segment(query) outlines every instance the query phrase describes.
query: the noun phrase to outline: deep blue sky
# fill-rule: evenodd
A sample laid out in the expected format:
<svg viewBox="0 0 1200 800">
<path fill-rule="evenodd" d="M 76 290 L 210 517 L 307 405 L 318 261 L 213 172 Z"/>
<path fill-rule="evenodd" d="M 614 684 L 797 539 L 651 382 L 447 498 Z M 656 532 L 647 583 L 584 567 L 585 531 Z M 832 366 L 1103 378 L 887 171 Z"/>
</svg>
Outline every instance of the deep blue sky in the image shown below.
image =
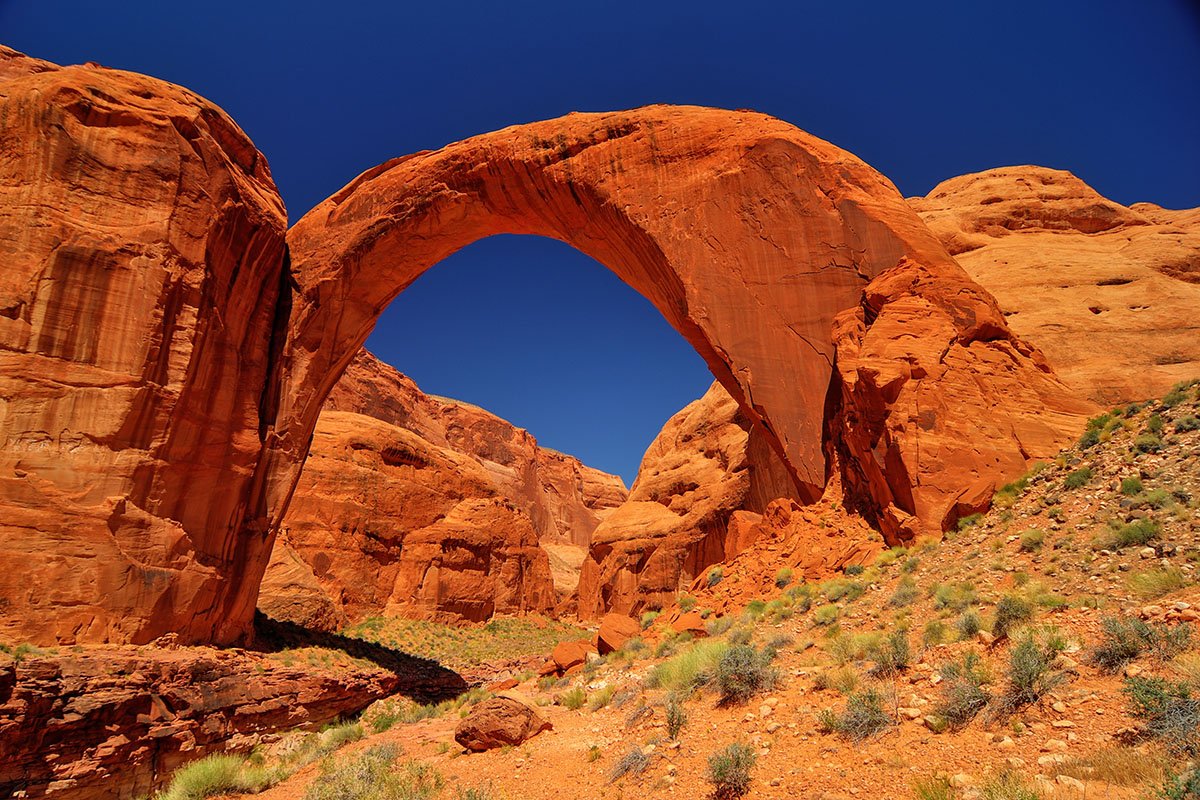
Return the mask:
<svg viewBox="0 0 1200 800">
<path fill-rule="evenodd" d="M 1194 4 L 1178 0 L 971 3 L 757 2 L 523 3 L 209 0 L 205 2 L 0 0 L 0 43 L 63 64 L 90 60 L 182 83 L 226 108 L 267 156 L 293 221 L 364 169 L 386 159 L 508 125 L 584 110 L 611 110 L 661 101 L 754 109 L 778 116 L 850 150 L 889 176 L 905 194 L 924 193 L 945 177 L 996 166 L 1028 162 L 1071 170 L 1118 202 L 1149 200 L 1171 207 L 1200 206 L 1200 22 Z M 368 345 L 427 389 L 482 405 L 531 430 L 543 442 L 631 480 L 643 450 L 668 416 L 703 391 L 710 379 L 702 362 L 643 299 L 598 265 L 560 243 L 526 237 L 498 237 L 474 244 L 429 272 L 390 307 Z"/>
</svg>

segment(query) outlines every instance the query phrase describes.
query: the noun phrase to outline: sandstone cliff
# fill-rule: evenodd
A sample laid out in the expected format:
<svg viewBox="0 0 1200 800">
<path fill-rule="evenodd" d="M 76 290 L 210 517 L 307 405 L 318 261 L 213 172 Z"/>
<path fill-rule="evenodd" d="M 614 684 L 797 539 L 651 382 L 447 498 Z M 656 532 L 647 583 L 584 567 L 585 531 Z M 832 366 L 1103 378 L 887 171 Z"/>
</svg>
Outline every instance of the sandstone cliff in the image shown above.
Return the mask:
<svg viewBox="0 0 1200 800">
<path fill-rule="evenodd" d="M 304 472 L 264 578 L 258 606 L 270 616 L 329 631 L 366 615 L 384 613 L 447 620 L 483 621 L 498 613 L 550 612 L 557 601 L 550 562 L 539 542 L 587 544 L 600 518 L 627 495 L 621 479 L 581 465 L 577 459 L 540 448 L 530 434 L 477 407 L 424 394 L 409 379 L 364 351 L 356 358 L 330 396 L 317 427 Z"/>
<path fill-rule="evenodd" d="M 1161 395 L 1175 383 L 1200 374 L 1200 328 L 1194 314 L 1200 306 L 1200 209 L 1170 211 L 1146 202 L 1125 207 L 1105 198 L 1070 172 L 1020 165 L 956 177 L 941 183 L 925 197 L 908 200 L 971 276 L 996 297 L 1011 328 L 1043 351 L 1058 375 L 1082 396 L 1107 404 Z"/>
</svg>

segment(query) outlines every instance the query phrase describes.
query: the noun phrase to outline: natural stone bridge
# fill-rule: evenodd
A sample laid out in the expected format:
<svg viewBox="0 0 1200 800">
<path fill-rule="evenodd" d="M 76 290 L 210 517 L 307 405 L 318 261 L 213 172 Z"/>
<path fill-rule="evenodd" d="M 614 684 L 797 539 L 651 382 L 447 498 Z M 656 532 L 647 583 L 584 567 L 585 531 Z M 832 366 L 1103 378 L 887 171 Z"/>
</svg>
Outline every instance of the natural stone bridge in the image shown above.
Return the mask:
<svg viewBox="0 0 1200 800">
<path fill-rule="evenodd" d="M 1012 336 L 991 297 L 968 278 L 886 179 L 852 155 L 778 120 L 754 112 L 661 106 L 520 125 L 389 162 L 365 172 L 286 231 L 285 214 L 263 157 L 225 113 L 184 89 L 149 78 L 90 66 L 61 68 L 0 49 L 0 348 L 0 635 L 38 642 L 147 641 L 172 630 L 188 641 L 234 642 L 246 637 L 275 531 L 297 481 L 322 402 L 388 303 L 424 271 L 472 241 L 498 233 L 538 234 L 562 240 L 602 262 L 650 301 L 701 356 L 754 422 L 761 469 L 784 495 L 815 500 L 838 468 L 849 500 L 894 541 L 939 531 L 1035 456 L 1053 453 L 1087 408 L 1071 399 L 1036 351 Z"/>
</svg>

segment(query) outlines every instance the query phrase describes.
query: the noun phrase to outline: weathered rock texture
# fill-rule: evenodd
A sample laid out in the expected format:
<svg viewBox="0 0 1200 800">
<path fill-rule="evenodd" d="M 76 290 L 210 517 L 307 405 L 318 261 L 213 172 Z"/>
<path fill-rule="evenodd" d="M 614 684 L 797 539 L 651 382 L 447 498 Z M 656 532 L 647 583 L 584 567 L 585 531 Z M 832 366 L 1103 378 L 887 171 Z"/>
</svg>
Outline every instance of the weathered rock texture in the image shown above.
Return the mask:
<svg viewBox="0 0 1200 800">
<path fill-rule="evenodd" d="M 220 109 L 180 87 L 143 76 L 90 66 L 59 68 L 0 48 L 0 364 L 0 636 L 17 642 L 148 641 L 168 631 L 183 631 L 189 639 L 228 641 L 246 633 L 271 542 L 258 494 L 267 464 L 260 459 L 272 409 L 273 336 L 287 323 L 287 296 L 280 302 L 286 217 L 265 161 L 242 131 Z"/>
<path fill-rule="evenodd" d="M 1042 350 L 1058 375 L 1079 394 L 1105 404 L 1161 396 L 1175 383 L 1200 374 L 1200 327 L 1194 310 L 1200 307 L 1200 209 L 1172 211 L 1144 202 L 1127 208 L 1103 197 L 1070 172 L 1021 165 L 952 178 L 936 186 L 928 196 L 909 201 L 972 277 L 996 297 L 1012 329 Z"/>
<path fill-rule="evenodd" d="M 552 727 L 524 698 L 510 693 L 488 699 L 476 705 L 467 717 L 458 724 L 455 731 L 455 740 L 469 751 L 478 752 L 505 746 L 517 746 L 541 732 Z"/>
<path fill-rule="evenodd" d="M 5 797 L 126 798 L 144 796 L 161 787 L 175 768 L 210 752 L 247 752 L 273 732 L 298 727 L 314 727 L 357 712 L 397 687 L 398 677 L 384 670 L 295 668 L 258 654 L 202 648 L 160 649 L 124 647 L 91 648 L 85 654 L 27 655 L 19 662 L 0 654 L 0 795 Z"/>
<path fill-rule="evenodd" d="M 384 613 L 440 619 L 482 621 L 497 613 L 550 612 L 557 601 L 548 559 L 538 542 L 588 542 L 600 517 L 626 497 L 621 479 L 584 466 L 577 459 L 540 448 L 530 434 L 475 406 L 425 395 L 410 380 L 364 351 L 357 357 L 330 396 L 316 430 L 308 460 L 263 581 L 258 606 L 271 617 L 330 631 L 364 615 Z"/>
<path fill-rule="evenodd" d="M 654 304 L 706 361 L 764 443 L 776 453 L 798 499 L 818 499 L 840 454 L 854 501 L 895 539 L 942 526 L 969 490 L 1007 478 L 1025 460 L 1077 433 L 1079 408 L 1031 349 L 1012 337 L 993 301 L 969 279 L 888 181 L 850 154 L 761 113 L 661 106 L 604 114 L 578 114 L 481 135 L 370 169 L 307 215 L 289 233 L 290 262 L 281 247 L 282 210 L 261 156 L 226 116 L 196 96 L 162 82 L 89 66 L 30 73 L 45 66 L 9 57 L 1 90 L 0 253 L 10 266 L 0 286 L 0 339 L 4 344 L 0 496 L 8 507 L 0 561 L 4 569 L 4 635 L 41 641 L 145 640 L 172 628 L 188 640 L 232 641 L 249 635 L 258 587 L 326 398 L 389 301 L 429 267 L 473 240 L 506 231 L 563 239 L 606 265 Z"/>
</svg>

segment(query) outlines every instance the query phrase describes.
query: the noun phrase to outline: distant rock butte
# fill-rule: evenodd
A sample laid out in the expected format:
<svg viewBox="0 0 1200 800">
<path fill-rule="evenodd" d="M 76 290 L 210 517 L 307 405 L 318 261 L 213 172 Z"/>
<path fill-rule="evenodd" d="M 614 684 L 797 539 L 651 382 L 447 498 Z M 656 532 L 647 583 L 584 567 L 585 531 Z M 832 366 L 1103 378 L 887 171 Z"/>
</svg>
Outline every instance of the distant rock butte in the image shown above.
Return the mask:
<svg viewBox="0 0 1200 800">
<path fill-rule="evenodd" d="M 409 379 L 364 351 L 356 358 L 332 392 L 316 428 L 308 460 L 264 576 L 258 607 L 270 616 L 329 631 L 368 615 L 385 613 L 447 621 L 483 621 L 496 614 L 550 613 L 558 603 L 548 556 L 539 543 L 587 545 L 599 520 L 628 494 L 620 479 L 582 465 L 577 459 L 540 448 L 530 434 L 477 407 L 424 394 Z"/>
<path fill-rule="evenodd" d="M 1200 375 L 1200 327 L 1195 314 L 1200 305 L 1200 208 L 1174 212 L 1146 202 L 1126 207 L 1105 198 L 1070 172 L 1031 166 L 999 168 L 946 180 L 924 197 L 908 200 L 971 276 L 996 297 L 1012 329 L 1042 350 L 1059 376 L 1079 394 L 1105 405 L 1163 395 L 1174 383 Z"/>
<path fill-rule="evenodd" d="M 369 169 L 294 225 L 283 249 L 283 210 L 262 156 L 230 119 L 200 97 L 161 81 L 91 66 L 59 69 L 5 50 L 0 55 L 0 215 L 0 334 L 5 362 L 0 383 L 0 500 L 6 507 L 0 539 L 1 636 L 38 642 L 146 641 L 173 630 L 185 641 L 236 642 L 249 636 L 259 586 L 330 393 L 389 301 L 423 271 L 473 240 L 503 232 L 558 237 L 596 258 L 651 301 L 706 361 L 749 425 L 747 502 L 764 503 L 780 470 L 797 500 L 818 499 L 836 468 L 849 502 L 895 542 L 938 532 L 989 490 L 1076 435 L 1089 406 L 1074 399 L 1034 349 L 1011 333 L 993 299 L 967 276 L 888 181 L 852 155 L 765 114 L 662 105 L 513 126 Z M 400 558 L 395 580 L 432 614 L 444 610 L 448 592 L 463 592 L 474 610 L 487 581 L 508 580 L 520 559 L 476 570 L 484 550 L 526 547 L 579 511 L 574 501 L 555 504 L 531 491 L 500 493 L 531 518 L 528 530 L 481 542 L 473 527 L 496 520 L 504 500 L 479 498 L 429 520 L 419 562 Z M 517 464 L 494 452 L 493 424 L 475 419 L 457 432 L 465 482 L 524 481 Z M 397 427 L 343 422 L 326 436 L 340 459 L 385 457 Z M 722 506 L 723 479 L 698 512 L 664 506 L 680 492 L 648 484 L 639 525 L 656 535 L 669 520 Z M 420 511 L 446 500 L 414 489 Z M 524 583 L 509 588 L 529 604 L 538 592 Z M 604 486 L 578 495 L 604 497 Z"/>
</svg>

